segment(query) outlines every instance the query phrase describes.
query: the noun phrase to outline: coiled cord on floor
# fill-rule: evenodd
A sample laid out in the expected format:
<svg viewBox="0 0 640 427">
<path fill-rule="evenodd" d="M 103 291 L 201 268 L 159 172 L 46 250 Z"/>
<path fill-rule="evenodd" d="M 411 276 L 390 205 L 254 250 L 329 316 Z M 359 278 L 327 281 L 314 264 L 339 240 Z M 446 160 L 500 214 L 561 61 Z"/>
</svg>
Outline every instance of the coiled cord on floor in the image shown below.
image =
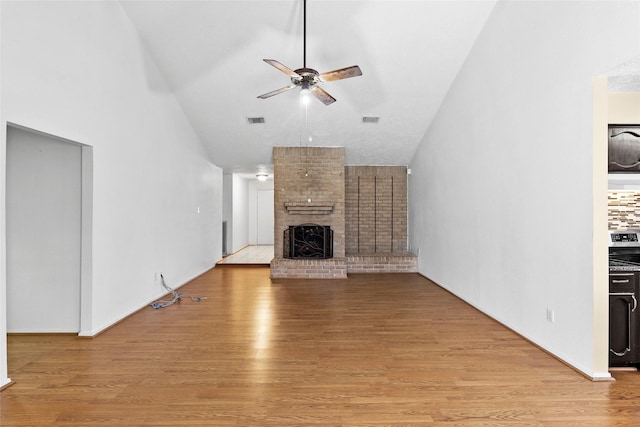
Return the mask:
<svg viewBox="0 0 640 427">
<path fill-rule="evenodd" d="M 160 274 L 161 282 L 162 286 L 171 294 L 172 298 L 169 300 L 159 300 L 154 302 L 150 304 L 152 308 L 158 309 L 170 306 L 179 301 L 183 298 L 189 298 L 193 301 L 199 302 L 207 299 L 207 297 L 203 297 L 197 296 L 198 297 L 190 296 L 186 296 L 181 293 L 177 292 L 166 284 L 164 278 L 162 274 Z"/>
</svg>

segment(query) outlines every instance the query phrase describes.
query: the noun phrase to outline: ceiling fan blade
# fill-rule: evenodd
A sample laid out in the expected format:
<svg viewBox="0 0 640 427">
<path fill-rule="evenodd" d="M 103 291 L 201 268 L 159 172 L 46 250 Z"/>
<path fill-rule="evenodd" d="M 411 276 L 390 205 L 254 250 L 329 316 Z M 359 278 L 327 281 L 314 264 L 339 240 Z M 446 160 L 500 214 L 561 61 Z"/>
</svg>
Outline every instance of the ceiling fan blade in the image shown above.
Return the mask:
<svg viewBox="0 0 640 427">
<path fill-rule="evenodd" d="M 326 105 L 330 105 L 337 100 L 334 98 L 320 87 L 318 86 L 314 86 L 311 90 L 310 88 L 311 93 L 318 99 Z"/>
<path fill-rule="evenodd" d="M 257 97 L 257 98 L 264 99 L 268 98 L 275 95 L 285 92 L 296 87 L 296 85 L 291 85 L 286 87 L 285 87 L 266 93 Z"/>
<path fill-rule="evenodd" d="M 296 72 L 287 67 L 276 60 L 270 59 L 264 59 L 262 60 L 269 64 L 286 74 L 290 77 L 300 77 Z"/>
<path fill-rule="evenodd" d="M 360 76 L 363 75 L 358 65 L 347 67 L 319 74 L 319 79 L 324 82 L 332 81 L 337 80 Z"/>
</svg>

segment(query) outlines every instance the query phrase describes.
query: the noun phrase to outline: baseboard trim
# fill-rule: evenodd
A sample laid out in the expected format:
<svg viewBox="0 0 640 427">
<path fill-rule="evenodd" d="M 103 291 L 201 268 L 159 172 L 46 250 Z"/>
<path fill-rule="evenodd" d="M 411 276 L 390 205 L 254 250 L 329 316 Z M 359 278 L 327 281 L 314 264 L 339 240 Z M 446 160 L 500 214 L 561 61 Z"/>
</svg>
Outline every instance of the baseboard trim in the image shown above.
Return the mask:
<svg viewBox="0 0 640 427">
<path fill-rule="evenodd" d="M 133 310 L 127 314 L 125 314 L 120 318 L 109 324 L 97 330 L 86 333 L 79 333 L 77 338 L 86 339 L 91 339 L 96 337 L 116 326 L 120 323 L 144 309 L 150 306 L 155 301 L 166 297 L 171 294 L 168 292 L 152 299 L 140 307 Z M 175 290 L 179 289 L 216 267 L 214 266 L 208 267 L 203 271 L 187 279 L 180 284 L 172 288 Z"/>
<path fill-rule="evenodd" d="M 0 392 L 6 389 L 15 384 L 15 381 L 13 381 L 9 378 L 4 384 L 0 385 Z"/>
<path fill-rule="evenodd" d="M 594 382 L 614 382 L 615 380 L 609 372 L 592 375 L 584 371 L 552 352 L 542 346 L 508 325 L 497 319 L 463 298 L 438 283 L 422 273 L 418 272 L 418 274 L 458 299 L 472 307 L 487 317 L 493 320 L 511 331 L 523 339 L 573 370 L 584 377 Z"/>
</svg>

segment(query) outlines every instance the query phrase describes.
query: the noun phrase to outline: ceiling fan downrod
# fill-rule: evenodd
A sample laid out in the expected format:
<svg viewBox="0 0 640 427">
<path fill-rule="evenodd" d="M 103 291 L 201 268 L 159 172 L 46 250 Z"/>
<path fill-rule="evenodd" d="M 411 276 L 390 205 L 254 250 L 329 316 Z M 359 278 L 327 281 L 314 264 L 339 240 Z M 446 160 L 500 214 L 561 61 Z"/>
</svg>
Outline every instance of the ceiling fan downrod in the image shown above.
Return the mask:
<svg viewBox="0 0 640 427">
<path fill-rule="evenodd" d="M 303 68 L 306 68 L 306 0 L 303 0 Z"/>
</svg>

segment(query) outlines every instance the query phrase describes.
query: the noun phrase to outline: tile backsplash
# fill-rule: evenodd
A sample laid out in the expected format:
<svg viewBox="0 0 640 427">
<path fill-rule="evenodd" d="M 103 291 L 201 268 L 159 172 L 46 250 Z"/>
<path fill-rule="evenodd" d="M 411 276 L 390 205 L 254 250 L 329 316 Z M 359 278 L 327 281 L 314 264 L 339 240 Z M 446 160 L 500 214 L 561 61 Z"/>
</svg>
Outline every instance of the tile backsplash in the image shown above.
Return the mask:
<svg viewBox="0 0 640 427">
<path fill-rule="evenodd" d="M 626 191 L 608 191 L 608 226 L 609 230 L 618 230 L 635 228 L 640 230 L 640 192 Z"/>
</svg>

